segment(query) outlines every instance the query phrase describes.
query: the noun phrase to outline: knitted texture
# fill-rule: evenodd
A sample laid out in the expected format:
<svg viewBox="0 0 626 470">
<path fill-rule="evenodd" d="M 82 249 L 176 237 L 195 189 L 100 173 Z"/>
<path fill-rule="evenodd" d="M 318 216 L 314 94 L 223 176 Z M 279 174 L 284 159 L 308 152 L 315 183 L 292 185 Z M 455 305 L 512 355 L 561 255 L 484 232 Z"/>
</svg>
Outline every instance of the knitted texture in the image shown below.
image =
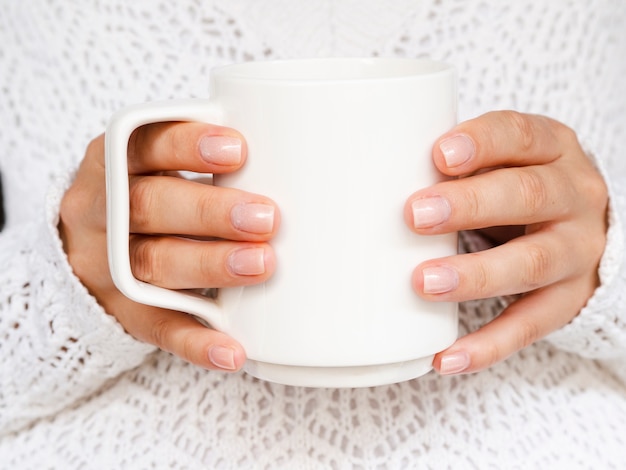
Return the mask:
<svg viewBox="0 0 626 470">
<path fill-rule="evenodd" d="M 625 468 L 626 437 L 626 269 L 624 265 L 625 163 L 621 143 L 626 140 L 626 33 L 626 3 L 620 0 L 439 1 L 307 0 L 143 0 L 127 1 L 1 0 L 0 17 L 0 164 L 5 195 L 6 227 L 0 234 L 0 468 L 133 468 L 391 468 Z M 584 310 L 568 326 L 484 372 L 467 376 L 441 377 L 433 373 L 405 383 L 365 389 L 309 389 L 265 383 L 242 373 L 232 375 L 205 371 L 130 338 L 73 275 L 56 232 L 59 204 L 89 141 L 102 132 L 110 115 L 122 106 L 148 100 L 207 96 L 209 70 L 217 65 L 248 60 L 321 56 L 377 56 L 430 57 L 454 63 L 460 75 L 460 120 L 503 107 L 548 115 L 572 127 L 605 174 L 612 195 L 608 244 L 599 272 L 602 283 Z M 499 313 L 511 299 L 499 298 L 461 304 L 460 334 L 473 331 Z M 469 233 L 463 237 L 466 250 L 482 249 L 482 240 Z"/>
</svg>

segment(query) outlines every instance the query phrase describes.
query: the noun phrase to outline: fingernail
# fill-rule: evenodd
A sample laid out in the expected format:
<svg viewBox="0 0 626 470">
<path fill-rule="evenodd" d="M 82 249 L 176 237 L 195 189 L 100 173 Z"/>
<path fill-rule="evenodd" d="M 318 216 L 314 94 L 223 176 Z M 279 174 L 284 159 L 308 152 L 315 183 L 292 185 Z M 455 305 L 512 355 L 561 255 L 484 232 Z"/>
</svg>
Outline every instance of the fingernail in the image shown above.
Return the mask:
<svg viewBox="0 0 626 470">
<path fill-rule="evenodd" d="M 274 215 L 275 211 L 273 206 L 265 204 L 255 203 L 249 203 L 245 204 L 238 204 L 231 209 L 231 223 L 238 229 L 250 233 L 262 234 L 271 232 L 274 224 Z"/>
<path fill-rule="evenodd" d="M 466 135 L 461 134 L 443 140 L 440 144 L 440 150 L 442 151 L 447 167 L 451 168 L 459 166 L 468 161 L 475 154 L 475 147 L 473 141 Z"/>
<path fill-rule="evenodd" d="M 442 266 L 424 268 L 422 272 L 423 276 L 423 292 L 426 294 L 438 294 L 450 292 L 456 289 L 459 284 L 459 279 L 457 271 L 451 268 Z"/>
<path fill-rule="evenodd" d="M 235 370 L 236 368 L 234 356 L 234 350 L 230 348 L 221 346 L 214 346 L 210 348 L 208 353 L 209 359 L 214 365 L 222 369 L 229 370 Z"/>
<path fill-rule="evenodd" d="M 415 200 L 412 204 L 413 220 L 415 228 L 427 228 L 436 226 L 444 222 L 449 218 L 451 211 L 450 205 L 446 199 L 440 196 L 435 196 Z"/>
<path fill-rule="evenodd" d="M 227 261 L 228 267 L 233 274 L 246 276 L 259 275 L 265 273 L 265 250 L 262 248 L 244 248 L 232 252 L 228 257 Z"/>
<path fill-rule="evenodd" d="M 200 155 L 208 163 L 220 165 L 238 165 L 241 161 L 241 150 L 242 144 L 240 139 L 232 136 L 204 136 L 200 139 L 199 146 Z"/>
<path fill-rule="evenodd" d="M 457 352 L 452 354 L 446 355 L 441 358 L 440 369 L 440 374 L 446 375 L 460 373 L 467 369 L 470 365 L 470 357 L 468 353 L 464 352 Z"/>
</svg>

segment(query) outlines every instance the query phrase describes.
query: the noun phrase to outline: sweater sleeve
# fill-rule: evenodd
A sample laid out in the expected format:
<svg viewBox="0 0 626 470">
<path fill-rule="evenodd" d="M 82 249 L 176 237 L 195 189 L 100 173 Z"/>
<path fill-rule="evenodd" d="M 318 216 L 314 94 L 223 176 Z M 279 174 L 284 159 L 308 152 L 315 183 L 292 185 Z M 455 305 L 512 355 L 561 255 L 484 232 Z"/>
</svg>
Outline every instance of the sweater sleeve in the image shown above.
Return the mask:
<svg viewBox="0 0 626 470">
<path fill-rule="evenodd" d="M 134 339 L 126 333 L 116 320 L 105 312 L 74 275 L 65 255 L 57 231 L 59 203 L 70 180 L 69 176 L 54 185 L 48 195 L 45 218 L 39 222 L 13 227 L 8 225 L 0 236 L 0 358 L 0 435 L 17 430 L 44 416 L 49 416 L 95 392 L 109 380 L 139 365 L 155 348 Z"/>
</svg>

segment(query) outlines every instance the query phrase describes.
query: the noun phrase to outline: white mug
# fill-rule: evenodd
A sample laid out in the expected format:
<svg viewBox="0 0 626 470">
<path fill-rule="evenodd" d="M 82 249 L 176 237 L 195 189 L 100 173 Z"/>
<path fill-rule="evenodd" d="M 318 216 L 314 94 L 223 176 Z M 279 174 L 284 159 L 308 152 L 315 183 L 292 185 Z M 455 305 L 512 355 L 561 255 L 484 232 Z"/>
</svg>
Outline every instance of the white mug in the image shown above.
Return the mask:
<svg viewBox="0 0 626 470">
<path fill-rule="evenodd" d="M 457 338 L 457 304 L 421 301 L 410 285 L 413 268 L 424 260 L 456 254 L 457 235 L 418 236 L 403 223 L 403 207 L 409 195 L 442 179 L 432 163 L 431 150 L 435 139 L 456 124 L 456 75 L 450 66 L 435 61 L 400 59 L 312 59 L 245 63 L 216 68 L 210 74 L 210 99 L 151 103 L 127 108 L 113 116 L 106 133 L 107 204 L 109 265 L 117 288 L 130 298 L 141 303 L 187 312 L 240 341 L 247 353 L 246 371 L 259 378 L 289 385 L 321 387 L 363 387 L 398 382 L 417 377 L 431 371 L 433 355 L 449 346 Z M 241 171 L 216 177 L 214 183 L 265 195 L 277 202 L 281 211 L 281 228 L 272 243 L 278 260 L 273 278 L 260 285 L 219 289 L 216 299 L 157 287 L 138 280 L 132 276 L 129 257 L 129 200 L 127 164 L 127 147 L 130 134 L 141 125 L 165 121 L 202 121 L 235 128 L 247 139 L 248 159 Z"/>
</svg>

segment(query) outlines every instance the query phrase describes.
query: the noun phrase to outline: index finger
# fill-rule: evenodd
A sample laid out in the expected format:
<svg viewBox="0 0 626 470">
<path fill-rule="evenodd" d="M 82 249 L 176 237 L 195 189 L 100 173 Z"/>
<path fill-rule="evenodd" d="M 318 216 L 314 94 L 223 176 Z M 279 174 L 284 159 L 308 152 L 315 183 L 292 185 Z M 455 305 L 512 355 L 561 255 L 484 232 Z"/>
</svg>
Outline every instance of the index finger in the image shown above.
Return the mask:
<svg viewBox="0 0 626 470">
<path fill-rule="evenodd" d="M 152 173 L 162 171 L 188 171 L 202 173 L 223 173 L 236 170 L 243 165 L 247 152 L 245 140 L 241 134 L 233 129 L 210 124 L 195 122 L 167 122 L 141 126 L 133 132 L 128 142 L 128 157 L 129 173 L 134 174 Z"/>
<path fill-rule="evenodd" d="M 543 116 L 524 114 L 513 111 L 495 111 L 461 123 L 438 140 L 433 148 L 433 157 L 436 167 L 445 174 L 455 176 L 469 174 L 479 170 L 502 166 L 525 166 L 549 163 L 558 159 L 574 146 L 579 147 L 576 135 L 571 129 L 559 122 Z"/>
</svg>

